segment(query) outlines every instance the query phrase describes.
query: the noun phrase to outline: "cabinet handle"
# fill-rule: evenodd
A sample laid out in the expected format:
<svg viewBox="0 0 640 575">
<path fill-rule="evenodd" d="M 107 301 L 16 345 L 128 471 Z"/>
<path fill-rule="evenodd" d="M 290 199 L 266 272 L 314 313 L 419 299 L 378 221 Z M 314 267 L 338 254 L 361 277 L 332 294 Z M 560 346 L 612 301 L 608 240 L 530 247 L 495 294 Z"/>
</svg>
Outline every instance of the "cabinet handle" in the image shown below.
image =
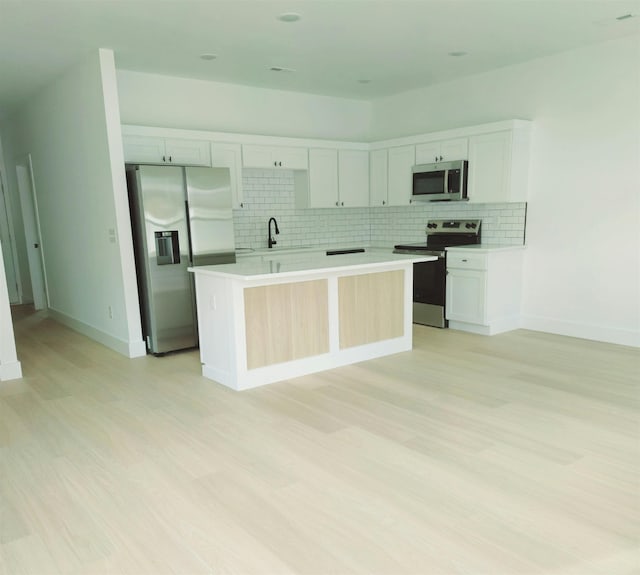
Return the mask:
<svg viewBox="0 0 640 575">
<path fill-rule="evenodd" d="M 162 157 L 162 161 L 165 162 L 166 162 L 166 156 L 163 155 Z"/>
<path fill-rule="evenodd" d="M 344 206 L 344 202 L 341 202 L 341 206 Z"/>
<path fill-rule="evenodd" d="M 386 203 L 383 199 L 382 204 L 383 206 L 387 204 Z"/>
<path fill-rule="evenodd" d="M 244 208 L 244 203 L 240 203 L 240 207 L 243 208 Z"/>
<path fill-rule="evenodd" d="M 339 202 L 337 200 L 335 204 L 337 206 L 339 206 Z"/>
<path fill-rule="evenodd" d="M 469 260 L 466 259 L 462 259 L 461 261 L 465 263 Z"/>
<path fill-rule="evenodd" d="M 274 166 L 277 167 L 277 161 L 274 161 Z"/>
</svg>

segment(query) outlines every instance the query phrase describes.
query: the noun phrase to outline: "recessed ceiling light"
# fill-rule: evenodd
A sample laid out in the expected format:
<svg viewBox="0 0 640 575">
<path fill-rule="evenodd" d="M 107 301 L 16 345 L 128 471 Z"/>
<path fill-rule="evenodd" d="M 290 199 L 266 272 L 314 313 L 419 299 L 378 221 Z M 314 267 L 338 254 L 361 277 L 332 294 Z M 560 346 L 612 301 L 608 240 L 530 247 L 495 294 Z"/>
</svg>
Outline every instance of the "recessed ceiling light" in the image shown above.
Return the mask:
<svg viewBox="0 0 640 575">
<path fill-rule="evenodd" d="M 271 68 L 270 66 L 270 71 L 277 72 L 287 72 L 292 73 L 296 71 L 296 70 L 289 68 L 277 66 L 272 66 Z"/>
<path fill-rule="evenodd" d="M 367 84 L 371 82 L 371 80 L 369 79 L 360 79 L 356 81 L 361 84 Z"/>
<path fill-rule="evenodd" d="M 289 23 L 299 21 L 301 18 L 300 14 L 293 12 L 288 12 L 280 14 L 277 18 L 281 21 Z"/>
<path fill-rule="evenodd" d="M 468 53 L 464 51 L 451 51 L 453 52 L 449 52 L 448 55 L 454 57 L 459 57 L 466 56 Z"/>
<path fill-rule="evenodd" d="M 200 55 L 200 59 L 208 61 L 217 59 L 217 55 L 212 53 L 205 53 Z"/>
</svg>

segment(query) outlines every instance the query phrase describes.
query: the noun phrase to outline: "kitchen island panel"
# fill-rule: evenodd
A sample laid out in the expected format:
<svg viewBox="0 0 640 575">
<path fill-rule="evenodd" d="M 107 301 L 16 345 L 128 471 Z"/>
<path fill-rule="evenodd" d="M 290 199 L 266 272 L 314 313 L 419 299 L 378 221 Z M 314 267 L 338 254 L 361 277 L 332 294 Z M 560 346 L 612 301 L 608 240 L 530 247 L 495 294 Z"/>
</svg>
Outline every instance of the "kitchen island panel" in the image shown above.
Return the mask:
<svg viewBox="0 0 640 575">
<path fill-rule="evenodd" d="M 244 303 L 245 309 L 247 368 L 252 369 L 304 358 L 329 352 L 328 283 L 326 279 L 288 283 L 248 288 L 244 289 Z"/>
<path fill-rule="evenodd" d="M 404 315 L 404 270 L 391 271 L 340 277 L 338 282 L 340 350 L 403 336 L 405 326 Z"/>
</svg>

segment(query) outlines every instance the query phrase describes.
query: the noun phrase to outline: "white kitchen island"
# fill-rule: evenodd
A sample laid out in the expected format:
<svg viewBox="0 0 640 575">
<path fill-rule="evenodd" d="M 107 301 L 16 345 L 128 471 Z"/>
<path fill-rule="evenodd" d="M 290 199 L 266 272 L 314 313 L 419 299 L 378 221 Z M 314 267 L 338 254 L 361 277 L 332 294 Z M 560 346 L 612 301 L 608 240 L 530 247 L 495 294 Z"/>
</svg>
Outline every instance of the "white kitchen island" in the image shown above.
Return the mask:
<svg viewBox="0 0 640 575">
<path fill-rule="evenodd" d="M 412 303 L 413 263 L 435 260 L 432 256 L 405 255 L 366 252 L 353 254 L 329 256 L 311 255 L 297 259 L 271 257 L 270 261 L 254 261 L 190 268 L 195 277 L 202 374 L 237 391 L 412 349 Z"/>
</svg>

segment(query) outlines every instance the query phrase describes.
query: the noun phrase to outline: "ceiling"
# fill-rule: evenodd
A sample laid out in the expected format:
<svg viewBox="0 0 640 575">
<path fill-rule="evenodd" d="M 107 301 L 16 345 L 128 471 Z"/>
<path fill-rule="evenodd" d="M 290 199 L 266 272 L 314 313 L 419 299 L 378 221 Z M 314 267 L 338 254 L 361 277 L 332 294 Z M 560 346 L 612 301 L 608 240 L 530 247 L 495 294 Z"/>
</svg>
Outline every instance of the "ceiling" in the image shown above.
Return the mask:
<svg viewBox="0 0 640 575">
<path fill-rule="evenodd" d="M 44 0 L 0 0 L 0 115 L 6 112 L 91 52 L 101 47 L 114 49 L 117 68 L 122 69 L 342 97 L 369 100 L 623 36 L 640 33 L 640 0 L 211 0 L 198 2 L 187 0 Z M 277 16 L 294 11 L 301 16 L 298 22 L 282 22 Z M 202 60 L 200 54 L 216 54 L 216 59 Z M 451 56 L 450 52 L 466 52 L 464 56 Z M 293 70 L 271 71 L 274 66 Z"/>
</svg>

